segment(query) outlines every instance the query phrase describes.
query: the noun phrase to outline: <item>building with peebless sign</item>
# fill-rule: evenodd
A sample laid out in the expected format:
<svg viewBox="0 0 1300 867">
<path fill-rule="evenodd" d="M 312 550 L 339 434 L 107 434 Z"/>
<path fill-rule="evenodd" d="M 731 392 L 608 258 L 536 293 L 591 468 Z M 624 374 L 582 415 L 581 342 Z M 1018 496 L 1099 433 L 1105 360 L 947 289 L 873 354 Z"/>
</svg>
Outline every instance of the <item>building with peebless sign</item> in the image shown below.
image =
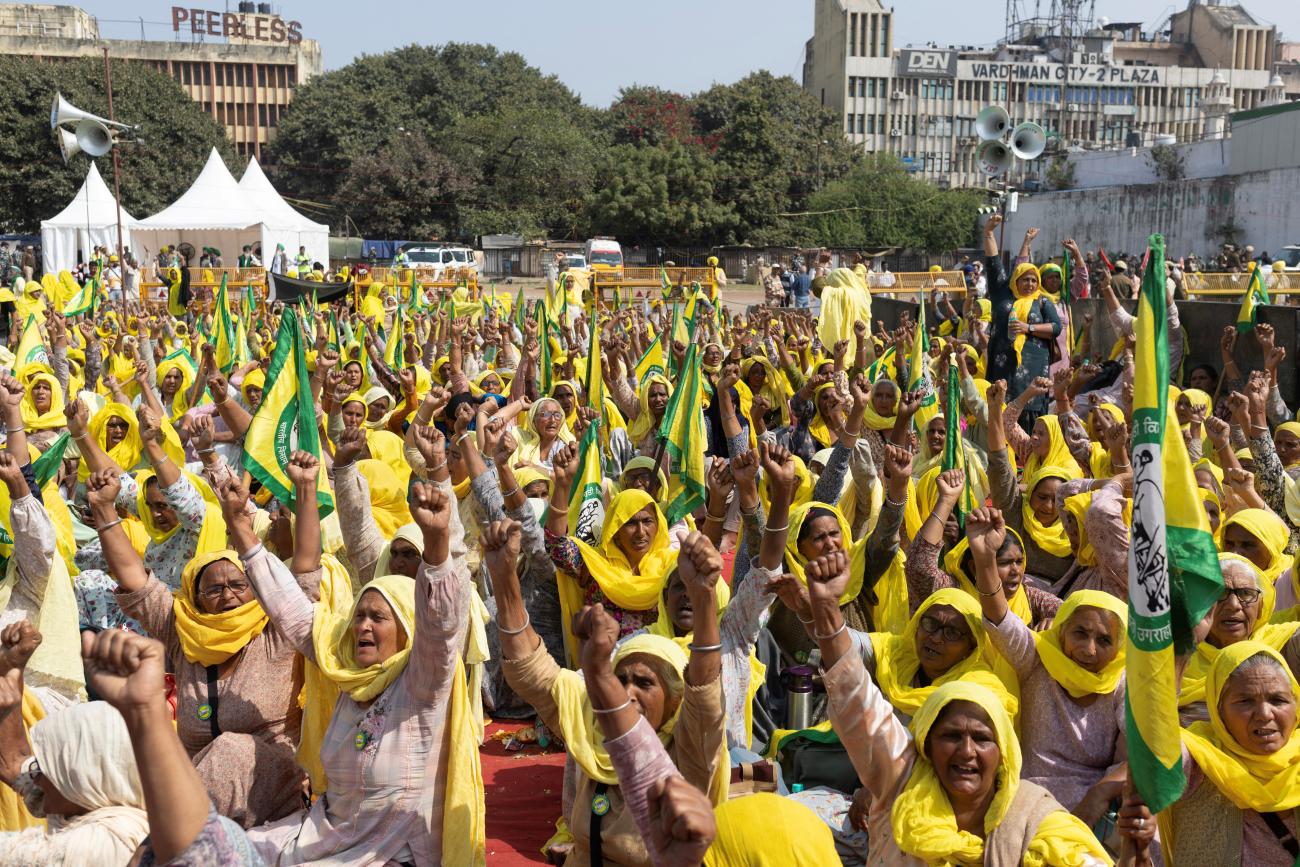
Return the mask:
<svg viewBox="0 0 1300 867">
<path fill-rule="evenodd" d="M 1008 36 L 992 49 L 958 46 L 895 47 L 895 11 L 876 0 L 815 0 L 814 35 L 806 44 L 802 86 L 839 115 L 846 135 L 867 150 L 897 153 L 909 170 L 944 186 L 983 186 L 987 180 L 977 166 L 975 116 L 987 105 L 1001 105 L 1015 124 L 1028 120 L 1040 124 L 1054 140 L 1043 158 L 1014 166 L 1012 181 L 1041 182 L 1054 155 L 1068 150 L 1118 148 L 1138 144 L 1185 142 L 1223 135 L 1226 114 L 1300 96 L 1300 74 L 1290 75 L 1286 46 L 1278 42 L 1276 27 L 1258 21 L 1239 5 L 1208 5 L 1193 0 L 1145 33 L 1142 24 L 1085 20 L 1078 0 L 1052 0 L 1059 18 L 1007 23 Z"/>
<path fill-rule="evenodd" d="M 274 12 L 270 3 L 242 2 L 230 5 L 235 11 L 159 5 L 158 14 L 166 16 L 166 22 L 139 22 L 139 39 L 103 38 L 97 19 L 78 7 L 37 4 L 0 4 L 0 54 L 45 58 L 101 57 L 105 46 L 113 60 L 145 63 L 172 77 L 190 97 L 222 125 L 240 155 L 261 157 L 261 149 L 273 138 L 281 116 L 291 102 L 297 87 L 323 70 L 320 44 L 304 37 L 303 24 Z"/>
</svg>

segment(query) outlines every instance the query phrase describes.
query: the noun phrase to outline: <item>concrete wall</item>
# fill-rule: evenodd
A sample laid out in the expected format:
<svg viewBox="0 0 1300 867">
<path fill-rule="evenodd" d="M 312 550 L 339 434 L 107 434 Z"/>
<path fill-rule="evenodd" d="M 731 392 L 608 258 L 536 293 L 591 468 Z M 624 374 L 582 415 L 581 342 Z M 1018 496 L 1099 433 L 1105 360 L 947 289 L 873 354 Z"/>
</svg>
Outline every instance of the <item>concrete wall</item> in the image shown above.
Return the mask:
<svg viewBox="0 0 1300 867">
<path fill-rule="evenodd" d="M 1183 301 L 1178 303 L 1182 331 L 1187 341 L 1187 351 L 1183 368 L 1185 374 L 1198 363 L 1208 363 L 1221 373 L 1222 365 L 1219 342 L 1224 327 L 1234 324 L 1239 305 L 1235 303 L 1200 301 Z M 1261 311 L 1259 320 L 1274 326 L 1277 344 L 1291 349 L 1300 345 L 1300 308 L 1270 306 Z M 1085 312 L 1093 312 L 1095 346 L 1109 350 L 1116 338 L 1110 326 L 1103 302 L 1098 299 L 1090 299 L 1072 304 L 1072 313 L 1079 322 Z M 1296 352 L 1289 352 L 1279 372 L 1279 387 L 1284 400 L 1293 408 L 1300 402 L 1300 380 Z M 878 297 L 873 300 L 873 317 L 884 322 L 887 328 L 897 327 L 903 309 L 915 313 L 915 303 Z M 1237 363 L 1243 374 L 1263 368 L 1263 359 L 1255 341 L 1247 336 L 1239 339 L 1236 354 Z M 1132 311 L 1135 303 L 1125 305 Z"/>
<path fill-rule="evenodd" d="M 1195 252 L 1200 255 L 1216 252 L 1224 240 L 1223 227 L 1236 226 L 1238 243 L 1252 243 L 1257 250 L 1277 254 L 1281 247 L 1300 241 L 1300 201 L 1293 192 L 1300 187 L 1300 167 L 1221 177 L 1047 193 L 1020 197 L 1018 212 L 1009 216 L 1005 234 L 1005 247 L 1015 250 L 1028 226 L 1041 228 L 1034 248 L 1041 254 L 1058 252 L 1065 238 L 1074 238 L 1083 249 L 1133 252 L 1145 249 L 1147 238 L 1152 232 L 1163 232 L 1172 258 Z"/>
<path fill-rule="evenodd" d="M 1068 162 L 1074 167 L 1075 177 L 1074 189 L 1090 189 L 1118 185 L 1143 184 L 1155 183 L 1159 180 L 1149 156 L 1151 148 L 1134 148 L 1115 151 L 1086 151 L 1069 155 Z M 1176 145 L 1176 150 L 1185 160 L 1184 179 L 1191 179 L 1216 177 L 1225 173 L 1233 151 L 1233 142 L 1227 138 Z M 1300 164 L 1299 159 L 1290 165 Z"/>
</svg>

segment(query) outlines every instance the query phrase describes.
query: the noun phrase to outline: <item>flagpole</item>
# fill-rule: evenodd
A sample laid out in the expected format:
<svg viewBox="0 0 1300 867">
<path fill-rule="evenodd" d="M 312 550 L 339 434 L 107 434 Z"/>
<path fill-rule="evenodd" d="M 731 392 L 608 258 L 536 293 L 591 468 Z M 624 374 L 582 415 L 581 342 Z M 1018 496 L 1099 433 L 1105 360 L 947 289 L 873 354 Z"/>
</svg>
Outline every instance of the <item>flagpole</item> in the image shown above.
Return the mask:
<svg viewBox="0 0 1300 867">
<path fill-rule="evenodd" d="M 114 181 L 114 194 L 116 211 L 117 233 L 117 251 L 119 266 L 124 269 L 126 265 L 123 261 L 123 231 L 120 198 L 120 167 L 118 150 L 116 140 L 110 149 L 112 154 Z M 113 91 L 109 50 L 106 45 L 103 49 L 107 98 L 108 118 L 111 124 L 114 120 Z"/>
</svg>

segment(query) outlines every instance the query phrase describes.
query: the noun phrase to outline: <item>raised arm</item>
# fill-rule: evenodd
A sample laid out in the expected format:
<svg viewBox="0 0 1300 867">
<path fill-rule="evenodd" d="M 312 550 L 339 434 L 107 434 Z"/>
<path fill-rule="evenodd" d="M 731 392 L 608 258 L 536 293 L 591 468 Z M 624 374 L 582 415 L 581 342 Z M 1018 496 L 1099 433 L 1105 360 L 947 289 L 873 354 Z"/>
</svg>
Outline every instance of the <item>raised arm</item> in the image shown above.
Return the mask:
<svg viewBox="0 0 1300 867">
<path fill-rule="evenodd" d="M 13 787 L 20 775 L 23 764 L 32 755 L 22 715 L 24 692 L 24 674 L 26 665 L 42 641 L 42 635 L 27 620 L 20 620 L 4 627 L 0 632 L 0 780 Z"/>
<path fill-rule="evenodd" d="M 430 701 L 443 701 L 456 671 L 455 660 L 461 652 L 469 620 L 466 614 L 469 593 L 474 592 L 467 570 L 452 556 L 451 533 L 455 494 L 438 483 L 417 482 L 411 486 L 410 509 L 414 521 L 422 532 L 424 543 L 423 559 L 416 577 L 416 625 L 410 658 L 412 694 Z"/>
</svg>

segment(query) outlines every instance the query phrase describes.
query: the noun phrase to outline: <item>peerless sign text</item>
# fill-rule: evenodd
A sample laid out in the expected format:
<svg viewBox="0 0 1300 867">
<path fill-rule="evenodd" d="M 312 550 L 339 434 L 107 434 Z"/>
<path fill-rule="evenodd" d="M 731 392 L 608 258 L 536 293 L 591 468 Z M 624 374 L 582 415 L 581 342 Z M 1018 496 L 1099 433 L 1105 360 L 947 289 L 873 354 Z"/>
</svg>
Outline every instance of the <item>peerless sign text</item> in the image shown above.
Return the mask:
<svg viewBox="0 0 1300 867">
<path fill-rule="evenodd" d="M 301 23 L 297 21 L 285 21 L 277 16 L 259 15 L 248 15 L 175 6 L 171 10 L 173 31 L 179 33 L 187 22 L 191 33 L 269 43 L 296 44 L 302 42 Z"/>
</svg>

